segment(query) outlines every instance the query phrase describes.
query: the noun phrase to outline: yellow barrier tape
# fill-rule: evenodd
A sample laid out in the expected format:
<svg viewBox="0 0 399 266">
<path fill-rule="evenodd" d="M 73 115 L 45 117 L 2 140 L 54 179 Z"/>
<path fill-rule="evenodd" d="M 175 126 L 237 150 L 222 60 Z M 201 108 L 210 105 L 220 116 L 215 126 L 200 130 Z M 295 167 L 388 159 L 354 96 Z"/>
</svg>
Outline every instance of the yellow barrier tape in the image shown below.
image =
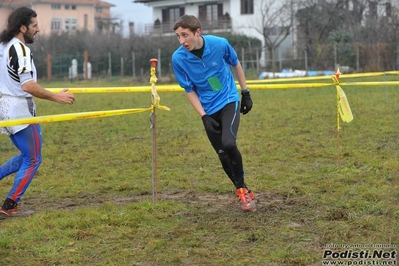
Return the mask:
<svg viewBox="0 0 399 266">
<path fill-rule="evenodd" d="M 350 106 L 345 93 L 341 87 L 339 81 L 339 75 L 341 74 L 339 71 L 339 67 L 336 73 L 336 74 L 331 76 L 337 90 L 337 103 L 338 109 L 340 116 L 343 121 L 348 123 L 352 121 L 353 119 L 353 114 L 352 114 Z M 338 124 L 338 128 L 339 130 L 339 126 Z"/>
<path fill-rule="evenodd" d="M 116 93 L 139 92 L 152 92 L 152 86 L 140 86 L 136 87 L 112 87 L 106 88 L 102 87 L 86 88 L 69 88 L 68 91 L 72 93 Z M 326 87 L 334 85 L 330 83 L 297 83 L 293 84 L 252 84 L 250 89 L 302 89 L 311 88 Z M 382 81 L 378 82 L 346 82 L 340 83 L 340 85 L 351 86 L 394 86 L 399 85 L 399 81 Z M 155 87 L 157 91 L 168 92 L 173 92 L 177 91 L 182 92 L 185 90 L 178 85 L 164 85 Z M 47 90 L 54 92 L 59 92 L 64 88 L 48 88 Z M 327 78 L 331 78 L 331 76 Z"/>
<path fill-rule="evenodd" d="M 247 84 L 251 84 L 251 89 L 290 89 L 313 88 L 330 86 L 335 84 L 327 83 L 304 83 L 282 84 L 266 84 L 264 83 L 283 82 L 291 82 L 315 80 L 326 79 L 330 79 L 332 76 L 317 76 L 313 77 L 280 78 L 260 80 L 247 80 Z M 153 92 L 153 87 L 156 81 L 152 75 L 150 80 L 151 86 L 116 87 L 101 87 L 79 88 L 69 88 L 68 91 L 72 93 L 115 93 L 138 92 Z M 399 85 L 399 81 L 381 81 L 377 82 L 348 82 L 340 83 L 340 85 L 351 86 L 394 86 Z M 379 72 L 355 74 L 346 74 L 342 78 L 346 78 L 367 77 L 394 74 L 399 74 L 399 71 L 391 71 L 387 72 Z M 178 84 L 171 84 L 167 85 L 157 85 L 156 90 L 161 92 L 184 91 Z M 57 93 L 65 88 L 47 88 L 47 90 Z M 239 83 L 237 88 L 240 88 Z"/>
<path fill-rule="evenodd" d="M 137 92 L 152 92 L 152 86 L 137 86 L 133 87 L 103 87 L 81 88 L 68 88 L 68 91 L 72 93 L 116 93 Z M 163 86 L 157 86 L 157 91 L 183 91 L 183 87 L 182 89 L 179 85 L 165 85 Z M 65 88 L 48 88 L 46 89 L 50 91 L 56 93 L 64 89 Z"/>
<path fill-rule="evenodd" d="M 121 92 L 119 93 L 128 92 L 152 92 L 152 86 L 141 86 L 137 87 L 117 87 L 103 88 L 99 87 L 91 88 L 69 88 L 68 91 L 72 93 L 114 93 Z M 305 83 L 301 84 L 270 84 L 266 85 L 262 84 L 252 85 L 250 89 L 283 89 L 306 88 L 312 88 L 329 86 L 333 85 L 330 83 Z M 178 85 L 164 85 L 162 86 L 156 86 L 156 91 L 169 92 L 174 91 L 178 91 L 182 92 L 185 90 Z M 48 88 L 47 90 L 51 91 L 56 93 L 62 90 L 64 88 Z"/>
<path fill-rule="evenodd" d="M 307 80 L 316 80 L 329 79 L 332 77 L 328 76 L 313 76 L 311 77 L 302 77 L 282 78 L 265 79 L 257 80 L 248 80 L 247 82 L 248 84 L 259 83 L 263 83 L 284 82 L 300 81 Z M 340 78 L 348 78 L 369 77 L 373 76 L 392 75 L 399 75 L 399 71 L 389 71 L 385 72 L 375 72 L 363 73 L 345 74 L 345 76 Z"/>
<path fill-rule="evenodd" d="M 157 80 L 155 73 L 155 67 L 150 70 L 153 72 L 150 80 L 151 86 L 117 87 L 68 88 L 68 91 L 72 93 L 101 93 L 151 92 L 152 104 L 151 108 L 130 109 L 103 111 L 88 112 L 56 115 L 44 116 L 0 121 L 0 127 L 13 126 L 23 124 L 43 123 L 101 117 L 128 114 L 153 110 L 154 107 L 164 110 L 170 110 L 169 107 L 160 105 L 160 99 L 156 91 L 185 91 L 178 84 L 164 85 L 159 85 L 155 90 L 155 84 Z M 250 89 L 292 89 L 325 87 L 333 85 L 336 85 L 338 95 L 340 95 L 341 117 L 345 122 L 350 122 L 353 118 L 346 96 L 340 85 L 351 86 L 394 86 L 399 85 L 399 81 L 363 82 L 355 82 L 339 83 L 338 78 L 333 75 L 333 84 L 329 83 L 306 83 L 284 84 L 252 84 Z M 311 80 L 332 78 L 328 76 L 316 76 L 318 77 L 288 78 L 284 78 L 261 80 L 257 80 L 247 81 L 247 83 L 263 83 L 288 81 Z M 399 71 L 390 71 L 388 72 L 380 72 L 356 74 L 345 74 L 346 78 L 374 76 L 392 74 L 399 74 Z M 57 93 L 65 88 L 48 88 L 48 90 Z"/>
<path fill-rule="evenodd" d="M 350 106 L 345 93 L 340 86 L 341 85 L 336 85 L 337 92 L 339 96 L 339 110 L 341 118 L 343 121 L 348 123 L 352 121 L 353 119 L 353 114 L 352 114 Z"/>
<path fill-rule="evenodd" d="M 152 63 L 150 74 L 151 93 L 151 101 L 152 105 L 159 105 L 160 101 L 160 98 L 155 87 L 155 84 L 157 81 L 155 65 L 156 66 L 157 59 L 153 59 L 149 61 L 153 62 Z"/>
<path fill-rule="evenodd" d="M 382 82 L 383 81 L 379 82 L 354 82 L 340 83 L 340 85 L 351 86 L 392 86 L 399 85 L 399 81 L 386 81 Z"/>
<path fill-rule="evenodd" d="M 329 83 L 303 83 L 297 84 L 299 83 L 295 84 L 266 84 L 268 85 L 263 84 L 259 84 L 255 85 L 255 84 L 250 86 L 251 90 L 254 89 L 296 89 L 313 88 L 330 86 L 333 84 Z"/>
<path fill-rule="evenodd" d="M 24 118 L 8 120 L 4 120 L 0 121 L 0 127 L 5 127 L 26 124 L 46 123 L 63 121 L 84 119 L 93 118 L 107 117 L 111 116 L 131 114 L 140 112 L 151 111 L 152 107 L 148 108 L 128 109 L 100 111 L 85 112 L 64 114 L 52 115 Z"/>
<path fill-rule="evenodd" d="M 155 86 L 156 81 L 157 83 L 156 71 L 155 66 L 156 68 L 156 63 L 158 60 L 154 58 L 150 60 L 151 62 L 150 78 L 151 90 L 151 102 L 153 106 L 158 108 L 162 110 L 166 110 L 169 111 L 170 109 L 169 107 L 160 105 L 160 98 L 157 92 L 157 90 Z M 155 111 L 154 108 L 153 111 Z"/>
<path fill-rule="evenodd" d="M 68 91 L 72 93 L 100 93 L 131 92 L 151 92 L 151 107 L 147 108 L 114 110 L 86 112 L 65 114 L 52 115 L 33 117 L 16 119 L 4 120 L 0 120 L 0 127 L 5 127 L 25 124 L 46 123 L 93 118 L 96 118 L 112 116 L 129 114 L 148 111 L 154 112 L 156 108 L 163 110 L 170 110 L 169 107 L 160 105 L 160 98 L 155 87 L 155 83 L 157 79 L 155 75 L 155 67 L 151 67 L 151 77 L 150 81 L 153 86 L 129 87 L 116 87 L 106 88 L 102 87 L 94 88 L 69 88 Z M 176 85 L 171 87 L 169 85 L 165 87 L 169 90 L 183 90 L 180 86 Z M 62 88 L 52 88 L 47 90 L 56 93 L 64 89 Z"/>
</svg>

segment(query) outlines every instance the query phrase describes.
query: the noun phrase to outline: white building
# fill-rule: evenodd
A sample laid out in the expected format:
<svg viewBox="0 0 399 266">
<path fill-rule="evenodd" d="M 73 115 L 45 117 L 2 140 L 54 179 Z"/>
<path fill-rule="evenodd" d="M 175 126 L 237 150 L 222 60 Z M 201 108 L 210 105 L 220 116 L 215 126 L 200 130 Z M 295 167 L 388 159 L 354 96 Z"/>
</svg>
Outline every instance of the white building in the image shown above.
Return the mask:
<svg viewBox="0 0 399 266">
<path fill-rule="evenodd" d="M 265 47 L 265 39 L 261 32 L 265 29 L 270 33 L 269 36 L 272 41 L 277 38 L 281 38 L 281 30 L 289 26 L 289 34 L 274 52 L 274 58 L 281 62 L 286 55 L 294 58 L 303 56 L 303 47 L 297 47 L 296 41 L 297 37 L 297 23 L 295 20 L 295 12 L 300 8 L 316 4 L 321 5 L 324 3 L 340 1 L 350 10 L 352 9 L 361 10 L 363 17 L 374 16 L 378 17 L 385 16 L 389 17 L 399 5 L 399 0 L 136 0 L 133 2 L 146 4 L 153 9 L 153 13 L 154 23 L 145 26 L 145 33 L 149 34 L 172 35 L 174 22 L 181 16 L 185 14 L 195 15 L 200 19 L 202 26 L 202 31 L 204 34 L 221 32 L 230 32 L 236 34 L 241 34 L 259 39 Z M 260 63 L 264 62 L 268 52 L 265 48 L 260 59 Z"/>
</svg>

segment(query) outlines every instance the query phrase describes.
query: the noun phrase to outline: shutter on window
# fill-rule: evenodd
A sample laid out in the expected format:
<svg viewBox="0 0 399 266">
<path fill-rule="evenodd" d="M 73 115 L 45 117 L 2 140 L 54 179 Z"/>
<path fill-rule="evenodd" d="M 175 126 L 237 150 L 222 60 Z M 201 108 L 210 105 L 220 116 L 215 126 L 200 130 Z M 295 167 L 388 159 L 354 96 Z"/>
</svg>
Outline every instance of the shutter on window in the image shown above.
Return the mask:
<svg viewBox="0 0 399 266">
<path fill-rule="evenodd" d="M 205 5 L 201 5 L 197 8 L 199 8 L 199 20 L 206 20 L 206 9 Z"/>
<path fill-rule="evenodd" d="M 168 9 L 163 9 L 162 12 L 162 21 L 164 22 L 168 22 L 170 21 Z"/>
</svg>

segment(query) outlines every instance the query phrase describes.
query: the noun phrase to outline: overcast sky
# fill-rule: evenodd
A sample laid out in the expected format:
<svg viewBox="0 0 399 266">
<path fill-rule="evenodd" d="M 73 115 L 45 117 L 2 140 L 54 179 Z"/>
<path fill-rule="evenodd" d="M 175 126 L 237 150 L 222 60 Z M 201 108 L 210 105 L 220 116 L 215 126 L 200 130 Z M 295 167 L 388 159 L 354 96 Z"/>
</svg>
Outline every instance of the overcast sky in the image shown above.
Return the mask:
<svg viewBox="0 0 399 266">
<path fill-rule="evenodd" d="M 138 3 L 133 3 L 133 0 L 102 0 L 115 5 L 116 6 L 111 8 L 111 16 L 121 18 L 124 22 L 124 26 L 123 24 L 125 34 L 128 34 L 128 22 L 134 22 L 135 26 L 135 32 L 139 34 L 144 33 L 144 24 L 148 24 L 153 22 L 152 15 L 152 9 L 144 4 Z"/>
</svg>

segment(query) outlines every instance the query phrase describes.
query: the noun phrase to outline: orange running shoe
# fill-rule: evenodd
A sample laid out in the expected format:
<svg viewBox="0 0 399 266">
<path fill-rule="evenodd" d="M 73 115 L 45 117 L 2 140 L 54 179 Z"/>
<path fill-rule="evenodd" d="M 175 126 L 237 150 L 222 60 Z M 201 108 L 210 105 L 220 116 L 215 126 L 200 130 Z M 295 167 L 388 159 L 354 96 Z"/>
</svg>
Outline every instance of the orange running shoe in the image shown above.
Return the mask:
<svg viewBox="0 0 399 266">
<path fill-rule="evenodd" d="M 0 219 L 5 219 L 9 217 L 17 217 L 28 216 L 34 214 L 34 211 L 32 210 L 22 210 L 18 207 L 17 206 L 11 209 L 7 210 L 6 210 L 1 207 L 0 208 Z"/>
<path fill-rule="evenodd" d="M 5 218 L 13 215 L 13 214 L 16 210 L 16 208 L 10 210 L 6 210 L 1 207 L 0 208 L 0 219 L 4 219 Z"/>
<path fill-rule="evenodd" d="M 250 197 L 252 200 L 253 201 L 255 201 L 255 194 L 250 190 L 248 190 L 248 193 Z"/>
<path fill-rule="evenodd" d="M 246 188 L 240 188 L 236 190 L 236 195 L 238 196 L 241 206 L 242 211 L 247 212 L 255 212 L 257 209 L 255 203 L 252 198 L 253 195 L 253 199 L 254 197 L 253 191 L 252 193 L 252 197 L 250 194 Z"/>
</svg>

